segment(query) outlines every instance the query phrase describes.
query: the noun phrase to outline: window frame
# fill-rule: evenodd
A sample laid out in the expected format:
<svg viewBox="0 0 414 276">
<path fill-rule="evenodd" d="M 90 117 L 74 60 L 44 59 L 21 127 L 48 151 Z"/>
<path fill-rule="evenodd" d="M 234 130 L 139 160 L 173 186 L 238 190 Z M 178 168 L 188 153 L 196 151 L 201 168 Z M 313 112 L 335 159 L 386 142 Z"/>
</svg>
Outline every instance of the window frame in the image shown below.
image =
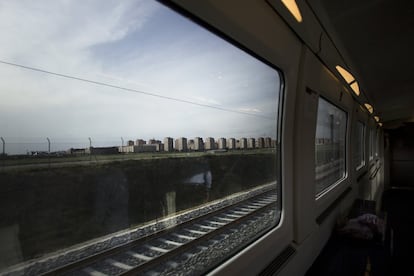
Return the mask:
<svg viewBox="0 0 414 276">
<path fill-rule="evenodd" d="M 322 95 L 319 95 L 318 100 L 318 107 L 316 113 L 316 117 L 318 118 L 319 105 L 320 99 L 324 100 L 329 104 L 338 109 L 344 112 L 346 117 L 345 122 L 345 139 L 344 148 L 345 146 L 344 153 L 344 163 L 345 169 L 343 177 L 330 184 L 330 185 L 323 189 L 318 193 L 315 194 L 316 201 L 317 200 L 325 194 L 327 193 L 337 185 L 341 185 L 339 184 L 348 177 L 348 173 L 349 169 L 347 165 L 348 160 L 348 156 L 347 149 L 348 151 L 347 140 L 347 135 L 349 127 L 349 112 L 348 112 Z M 316 119 L 315 136 L 314 134 L 316 140 L 317 121 Z M 315 163 L 316 161 L 316 142 L 315 144 Z M 315 185 L 316 183 L 316 172 L 315 174 Z M 315 171 L 316 169 L 316 163 L 315 165 Z"/>
<path fill-rule="evenodd" d="M 351 148 L 355 142 L 356 143 L 355 139 L 356 125 L 358 121 L 364 124 L 364 139 L 363 143 L 364 147 L 364 165 L 358 168 L 356 164 L 354 164 L 354 160 L 352 160 L 352 167 L 354 168 L 353 172 L 354 178 L 354 182 L 357 183 L 359 178 L 363 176 L 367 172 L 369 163 L 369 131 L 370 125 L 369 118 L 369 114 L 367 110 L 357 102 L 355 102 L 354 115 L 353 123 L 351 127 L 353 133 L 351 139 L 352 139 Z M 353 153 L 353 149 L 352 150 Z"/>
<path fill-rule="evenodd" d="M 314 196 L 314 200 L 316 205 L 317 216 L 321 215 L 324 211 L 352 185 L 352 181 L 350 176 L 351 172 L 351 160 L 349 151 L 351 142 L 351 123 L 353 119 L 352 109 L 353 111 L 354 101 L 351 92 L 338 81 L 340 80 L 334 79 L 339 82 L 337 83 L 338 89 L 324 90 L 318 95 L 321 96 L 337 107 L 346 112 L 347 116 L 346 127 L 345 136 L 346 134 L 345 149 L 345 176 L 336 182 L 317 196 Z M 316 124 L 315 126 L 315 134 L 316 132 Z"/>
<path fill-rule="evenodd" d="M 234 22 L 226 24 L 222 29 L 214 25 L 220 21 L 215 18 L 228 18 L 220 13 L 223 11 L 215 10 L 215 4 L 207 3 L 196 3 L 195 9 L 190 13 L 175 4 L 160 1 L 181 15 L 188 17 L 203 27 L 229 42 L 234 46 L 244 51 L 273 68 L 280 78 L 277 124 L 279 143 L 277 150 L 280 154 L 278 156 L 280 162 L 279 167 L 274 169 L 280 170 L 280 176 L 278 180 L 278 197 L 281 210 L 278 224 L 261 235 L 248 245 L 243 245 L 242 249 L 226 259 L 221 260 L 225 263 L 215 268 L 207 268 L 220 271 L 229 269 L 240 273 L 249 270 L 255 275 L 268 264 L 270 260 L 276 257 L 292 239 L 292 210 L 291 206 L 292 191 L 291 186 L 284 183 L 291 181 L 292 177 L 283 173 L 286 169 L 291 171 L 291 149 L 287 137 L 291 137 L 293 130 L 293 126 L 285 126 L 285 116 L 292 117 L 284 108 L 286 102 L 290 103 L 290 114 L 294 110 L 293 106 L 295 102 L 294 95 L 297 67 L 291 65 L 291 61 L 299 58 L 302 45 L 290 31 L 281 19 L 275 20 L 273 13 L 268 16 L 266 23 L 274 24 L 275 29 L 280 29 L 284 36 L 290 43 L 280 45 L 280 40 L 269 35 L 274 29 L 269 30 L 269 34 L 266 35 L 272 44 L 279 46 L 280 52 L 275 55 L 273 47 L 266 49 L 248 44 L 250 37 L 243 37 L 243 34 L 247 34 L 246 30 L 251 23 L 248 17 L 237 16 L 242 22 L 243 27 Z M 251 261 L 251 253 L 245 254 L 246 251 L 260 252 L 255 254 L 257 261 L 256 266 L 246 266 L 250 263 L 244 260 L 247 255 Z M 264 245 L 276 244 L 281 244 L 280 250 L 272 250 L 272 254 L 269 254 L 270 250 L 266 249 Z M 285 89 L 287 85 L 286 79 L 289 79 L 291 84 L 288 89 L 292 91 L 290 97 L 285 97 Z M 242 3 L 248 7 L 250 5 L 260 9 L 264 3 Z M 228 34 L 236 32 L 242 36 L 234 38 Z M 282 146 L 286 140 L 289 149 L 285 150 Z M 225 9 L 227 13 L 238 12 L 233 9 Z M 185 7 L 191 7 L 193 3 L 188 2 Z M 243 254 L 242 258 L 236 255 Z M 60 250 L 65 251 L 70 248 Z M 286 52 L 290 53 L 287 57 Z"/>
<path fill-rule="evenodd" d="M 369 132 L 368 143 L 369 147 L 368 149 L 369 163 L 371 163 L 375 160 L 374 155 L 374 150 L 375 142 L 374 144 L 375 138 L 375 128 L 371 122 L 369 125 Z"/>
<path fill-rule="evenodd" d="M 361 124 L 362 128 L 362 142 L 361 140 L 362 148 L 362 159 L 360 164 L 356 164 L 353 166 L 357 172 L 364 168 L 366 164 L 365 147 L 366 128 L 366 124 L 359 120 L 356 120 L 355 125 L 355 136 L 356 136 L 357 132 L 356 132 L 358 128 L 358 124 Z M 355 143 L 357 143 L 359 142 L 359 138 L 360 137 L 355 137 L 356 140 Z"/>
<path fill-rule="evenodd" d="M 345 176 L 341 179 L 332 185 L 317 197 L 313 196 L 316 210 L 316 217 L 315 219 L 322 215 L 337 199 L 344 195 L 347 190 L 352 187 L 352 162 L 350 153 L 352 137 L 352 123 L 354 119 L 353 109 L 355 104 L 355 102 L 352 96 L 352 92 L 342 85 L 338 79 L 334 79 L 337 83 L 337 89 L 324 90 L 319 94 L 337 107 L 346 112 L 347 116 L 346 128 L 345 155 Z"/>
<path fill-rule="evenodd" d="M 295 144 L 295 180 L 294 184 L 295 204 L 295 232 L 294 238 L 295 242 L 300 243 L 304 242 L 313 233 L 315 228 L 330 221 L 331 217 L 323 222 L 317 222 L 334 202 L 350 188 L 352 181 L 349 176 L 350 172 L 349 154 L 348 150 L 350 143 L 350 123 L 353 117 L 354 100 L 349 90 L 343 86 L 339 79 L 334 76 L 312 51 L 305 49 L 304 54 L 303 68 L 301 68 L 302 75 L 297 94 L 296 115 L 295 126 L 296 130 L 294 134 Z M 318 97 L 321 96 L 347 113 L 347 123 L 345 147 L 346 157 L 346 168 L 345 178 L 331 186 L 331 188 L 317 198 L 315 196 L 315 138 L 317 118 Z"/>
<path fill-rule="evenodd" d="M 282 86 L 279 103 L 279 119 L 280 155 L 281 215 L 279 224 L 265 233 L 248 246 L 242 249 L 231 258 L 223 260 L 223 264 L 213 269 L 210 273 L 222 275 L 246 273 L 251 274 L 258 274 L 288 245 L 293 238 L 293 207 L 293 184 L 293 170 L 292 166 L 293 144 L 292 139 L 294 128 L 293 124 L 285 124 L 286 120 L 293 121 L 295 107 L 295 96 L 300 56 L 302 45 L 292 33 L 283 20 L 273 12 L 268 13 L 260 22 L 255 21 L 249 16 L 241 15 L 246 12 L 249 14 L 257 9 L 260 13 L 264 8 L 269 8 L 265 2 L 246 2 L 240 3 L 240 9 L 234 9 L 233 3 L 221 1 L 219 5 L 206 2 L 197 2 L 186 0 L 174 0 L 167 4 L 207 28 L 231 41 L 235 45 L 240 47 L 249 53 L 277 69 L 281 78 Z M 250 31 L 262 30 L 259 36 L 251 37 Z M 219 21 L 223 18 L 234 18 L 234 22 L 227 21 L 223 24 Z M 283 37 L 286 43 L 280 43 L 280 37 Z M 275 31 L 279 33 L 279 37 L 274 36 Z M 264 48 L 263 41 L 269 45 Z M 251 262 L 255 262 L 255 266 L 250 266 Z M 278 244 L 277 249 L 272 245 Z"/>
<path fill-rule="evenodd" d="M 366 109 L 359 103 L 355 101 L 353 113 L 353 118 L 351 127 L 352 131 L 350 148 L 353 155 L 354 149 L 354 144 L 357 142 L 355 133 L 356 131 L 356 126 L 358 121 L 364 124 L 365 135 L 363 140 L 364 148 L 365 161 L 364 165 L 358 168 L 353 159 L 350 160 L 353 168 L 350 172 L 352 176 L 352 188 L 356 190 L 360 194 L 364 193 L 365 182 L 368 177 L 369 164 L 368 156 L 369 152 L 369 134 L 370 120 L 369 122 L 370 115 Z"/>
</svg>

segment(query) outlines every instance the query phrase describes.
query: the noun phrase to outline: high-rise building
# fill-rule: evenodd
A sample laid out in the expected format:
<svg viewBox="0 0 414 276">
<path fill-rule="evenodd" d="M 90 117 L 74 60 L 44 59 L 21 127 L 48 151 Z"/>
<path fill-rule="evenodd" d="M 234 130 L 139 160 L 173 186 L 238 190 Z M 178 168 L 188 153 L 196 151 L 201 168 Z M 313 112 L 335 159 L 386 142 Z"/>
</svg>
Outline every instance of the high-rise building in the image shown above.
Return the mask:
<svg viewBox="0 0 414 276">
<path fill-rule="evenodd" d="M 149 141 L 148 139 L 148 144 L 161 144 L 161 141 L 159 140 L 154 139 L 150 139 Z"/>
<path fill-rule="evenodd" d="M 272 141 L 271 137 L 266 137 L 265 140 L 265 148 L 270 148 L 272 145 Z"/>
<path fill-rule="evenodd" d="M 237 148 L 243 149 L 247 149 L 247 139 L 243 137 L 244 138 L 240 138 L 239 143 L 239 147 Z"/>
<path fill-rule="evenodd" d="M 189 139 L 187 143 L 187 149 L 190 151 L 194 151 L 195 149 L 195 141 L 193 139 Z"/>
<path fill-rule="evenodd" d="M 219 138 L 218 141 L 218 149 L 225 149 L 227 148 L 226 143 L 226 139 L 224 138 Z"/>
<path fill-rule="evenodd" d="M 248 138 L 247 143 L 247 147 L 250 149 L 254 149 L 256 147 L 256 143 L 255 138 Z"/>
<path fill-rule="evenodd" d="M 156 149 L 157 152 L 161 152 L 164 151 L 164 144 L 162 143 L 157 143 L 156 145 L 155 143 Z"/>
<path fill-rule="evenodd" d="M 169 137 L 165 137 L 164 140 L 164 151 L 168 152 L 172 152 L 174 151 L 173 142 L 173 138 Z"/>
<path fill-rule="evenodd" d="M 132 145 L 129 145 L 125 146 L 121 146 L 118 148 L 119 152 L 124 153 L 131 153 L 135 152 L 134 149 L 135 146 L 134 145 L 130 146 Z"/>
<path fill-rule="evenodd" d="M 207 137 L 205 140 L 204 146 L 205 150 L 214 150 L 215 148 L 215 142 L 214 138 L 210 137 Z"/>
<path fill-rule="evenodd" d="M 187 139 L 185 137 L 181 137 L 175 140 L 175 149 L 179 151 L 187 151 Z"/>
<path fill-rule="evenodd" d="M 195 137 L 194 142 L 194 150 L 197 151 L 203 151 L 204 149 L 204 144 L 203 139 L 199 137 Z"/>
<path fill-rule="evenodd" d="M 256 147 L 259 148 L 264 148 L 265 146 L 265 139 L 262 137 L 261 137 L 257 138 L 257 140 Z"/>
<path fill-rule="evenodd" d="M 140 146 L 146 144 L 146 141 L 142 139 L 137 139 L 135 143 L 136 146 Z"/>
<path fill-rule="evenodd" d="M 236 139 L 234 138 L 228 138 L 227 141 L 227 145 L 228 149 L 232 149 L 230 150 L 236 149 Z"/>
</svg>

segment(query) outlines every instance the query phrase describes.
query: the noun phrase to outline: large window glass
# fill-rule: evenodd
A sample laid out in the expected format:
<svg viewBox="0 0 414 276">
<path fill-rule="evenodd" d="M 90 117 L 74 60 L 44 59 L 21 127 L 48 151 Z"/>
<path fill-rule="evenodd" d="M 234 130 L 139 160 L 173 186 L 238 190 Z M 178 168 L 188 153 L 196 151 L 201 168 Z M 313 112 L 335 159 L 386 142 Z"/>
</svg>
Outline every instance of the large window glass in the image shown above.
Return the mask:
<svg viewBox="0 0 414 276">
<path fill-rule="evenodd" d="M 365 126 L 362 122 L 358 121 L 357 121 L 356 125 L 355 134 L 355 138 L 354 153 L 354 163 L 357 170 L 361 168 L 365 165 Z"/>
<path fill-rule="evenodd" d="M 345 161 L 346 153 L 346 135 L 347 115 L 344 111 L 322 98 L 319 98 L 316 130 L 315 143 L 315 168 L 316 196 L 318 196 L 332 185 L 345 177 L 346 173 Z"/>
<path fill-rule="evenodd" d="M 91 275 L 112 275 L 110 271 L 123 272 L 139 268 L 132 274 L 151 273 L 140 269 L 149 268 L 161 274 L 172 269 L 183 270 L 179 274 L 202 274 L 233 254 L 279 223 L 280 214 L 279 137 L 279 104 L 281 81 L 278 70 L 157 1 L 58 1 L 3 1 L 0 10 L 0 75 L 0 134 L 1 138 L 0 193 L 0 273 L 20 266 L 40 274 L 71 262 L 134 242 L 123 255 L 107 255 L 100 265 L 78 269 Z M 48 258 L 34 263 L 35 268 L 27 268 L 28 260 Z M 159 267 L 152 263 L 155 257 L 164 258 Z"/>
</svg>

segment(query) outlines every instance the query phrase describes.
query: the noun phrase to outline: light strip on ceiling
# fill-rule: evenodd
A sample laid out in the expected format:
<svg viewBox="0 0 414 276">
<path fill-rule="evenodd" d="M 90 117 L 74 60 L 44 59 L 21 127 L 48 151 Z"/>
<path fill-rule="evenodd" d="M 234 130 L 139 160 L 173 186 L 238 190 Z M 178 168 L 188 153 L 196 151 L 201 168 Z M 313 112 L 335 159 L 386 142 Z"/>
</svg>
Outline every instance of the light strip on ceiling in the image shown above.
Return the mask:
<svg viewBox="0 0 414 276">
<path fill-rule="evenodd" d="M 350 86 L 356 95 L 359 96 L 360 94 L 359 86 L 357 82 L 356 81 L 351 84 L 350 85 Z"/>
<path fill-rule="evenodd" d="M 349 84 L 351 88 L 358 97 L 360 95 L 360 91 L 358 83 L 355 79 L 354 76 L 342 67 L 338 65 L 337 64 L 336 69 L 341 75 L 347 83 L 348 84 Z"/>
<path fill-rule="evenodd" d="M 381 128 L 383 125 L 382 123 L 378 123 L 378 124 Z"/>
<path fill-rule="evenodd" d="M 366 103 L 364 105 L 369 112 L 370 113 L 372 114 L 373 112 L 373 108 L 370 104 Z"/>
<path fill-rule="evenodd" d="M 296 0 L 281 0 L 281 1 L 299 23 L 302 22 L 302 16 L 298 6 L 296 2 Z"/>
<path fill-rule="evenodd" d="M 379 122 L 380 118 L 378 116 L 374 116 L 375 121 L 378 122 Z"/>
<path fill-rule="evenodd" d="M 354 81 L 355 79 L 352 74 L 351 74 L 346 70 L 340 66 L 338 64 L 336 67 L 337 72 L 338 71 L 348 84 Z"/>
</svg>

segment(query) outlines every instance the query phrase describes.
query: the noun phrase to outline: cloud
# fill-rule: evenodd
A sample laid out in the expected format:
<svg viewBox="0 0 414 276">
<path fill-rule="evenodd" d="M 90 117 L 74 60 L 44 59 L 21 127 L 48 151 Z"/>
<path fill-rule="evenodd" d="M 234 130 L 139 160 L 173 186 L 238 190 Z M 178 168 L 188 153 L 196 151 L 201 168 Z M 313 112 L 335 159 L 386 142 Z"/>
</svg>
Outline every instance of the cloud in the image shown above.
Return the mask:
<svg viewBox="0 0 414 276">
<path fill-rule="evenodd" d="M 221 106 L 222 104 L 218 101 L 214 99 L 210 98 L 208 98 L 200 96 L 190 96 L 190 99 L 201 104 L 206 104 L 216 106 Z"/>
<path fill-rule="evenodd" d="M 202 137 L 262 133 L 266 132 L 275 133 L 275 123 L 266 119 L 230 112 L 237 111 L 275 116 L 277 108 L 279 78 L 277 72 L 273 69 L 172 11 L 154 1 L 110 1 L 88 0 L 81 3 L 72 1 L 1 1 L 0 6 L 0 45 L 0 59 L 45 70 L 155 94 L 222 108 L 228 111 L 193 105 L 60 77 L 0 64 L 0 73 L 5 82 L 0 83 L 0 132 L 2 136 L 15 137 L 96 137 L 162 138 L 166 136 Z"/>
<path fill-rule="evenodd" d="M 8 57 L 19 63 L 45 68 L 49 70 L 62 71 L 63 68 L 66 73 L 83 73 L 91 69 L 95 69 L 96 64 L 90 59 L 90 48 L 95 45 L 107 43 L 122 39 L 131 32 L 143 27 L 148 19 L 155 10 L 154 5 L 150 5 L 148 1 L 104 1 L 94 0 L 84 1 L 80 4 L 72 1 L 3 1 L 0 10 L 0 24 L 3 30 L 0 42 L 2 46 L 0 50 L 0 58 Z"/>
<path fill-rule="evenodd" d="M 241 112 L 254 113 L 261 113 L 262 111 L 256 108 L 248 107 L 244 107 L 236 109 Z"/>
</svg>

